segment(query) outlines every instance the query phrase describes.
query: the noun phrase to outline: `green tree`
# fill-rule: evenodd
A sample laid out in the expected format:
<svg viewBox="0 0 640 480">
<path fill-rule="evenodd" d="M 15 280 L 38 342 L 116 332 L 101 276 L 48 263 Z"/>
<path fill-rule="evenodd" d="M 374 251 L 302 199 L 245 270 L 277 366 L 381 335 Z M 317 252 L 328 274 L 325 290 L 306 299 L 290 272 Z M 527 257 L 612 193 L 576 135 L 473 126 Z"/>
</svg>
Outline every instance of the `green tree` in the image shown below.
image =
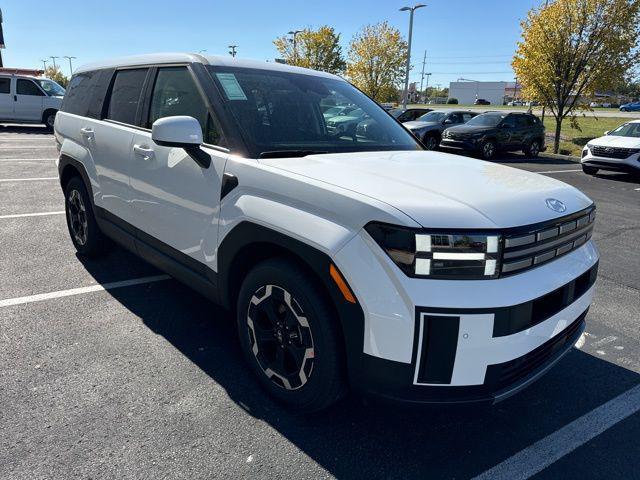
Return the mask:
<svg viewBox="0 0 640 480">
<path fill-rule="evenodd" d="M 63 87 L 66 88 L 68 84 L 69 80 L 62 72 L 59 67 L 48 66 L 44 72 L 44 76 L 54 81 Z"/>
<path fill-rule="evenodd" d="M 402 37 L 399 31 L 391 26 L 386 22 L 366 26 L 358 33 L 354 37 L 350 43 L 346 73 L 351 82 L 372 98 L 378 101 L 387 101 L 390 92 L 397 92 L 399 86 L 404 78 L 404 69 L 407 52 L 407 43 Z"/>
<path fill-rule="evenodd" d="M 522 39 L 519 43 L 512 64 L 526 98 L 539 101 L 554 117 L 556 122 L 554 152 L 558 153 L 562 121 L 569 116 L 573 124 L 577 126 L 575 112 L 580 106 L 580 97 L 590 97 L 597 90 L 609 89 L 630 72 L 638 58 L 638 36 L 640 32 L 640 0 L 549 0 L 542 6 L 531 10 L 522 24 Z"/>
<path fill-rule="evenodd" d="M 346 67 L 340 44 L 340 34 L 336 33 L 333 28 L 325 25 L 315 30 L 307 28 L 296 35 L 295 49 L 291 38 L 284 36 L 276 38 L 273 42 L 281 56 L 288 64 L 338 74 L 342 73 Z"/>
</svg>

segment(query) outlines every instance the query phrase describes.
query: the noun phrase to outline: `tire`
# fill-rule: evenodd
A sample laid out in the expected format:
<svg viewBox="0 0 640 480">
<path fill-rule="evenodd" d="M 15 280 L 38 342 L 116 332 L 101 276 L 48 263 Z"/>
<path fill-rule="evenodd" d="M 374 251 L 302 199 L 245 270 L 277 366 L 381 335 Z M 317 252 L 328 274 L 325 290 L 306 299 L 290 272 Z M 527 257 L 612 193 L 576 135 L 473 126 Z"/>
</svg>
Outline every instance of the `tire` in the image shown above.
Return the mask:
<svg viewBox="0 0 640 480">
<path fill-rule="evenodd" d="M 495 158 L 497 152 L 497 148 L 496 144 L 494 140 L 487 140 L 482 143 L 480 154 L 484 160 L 490 160 Z"/>
<path fill-rule="evenodd" d="M 431 134 L 429 134 L 424 136 L 422 141 L 423 145 L 426 150 L 435 150 L 438 148 L 439 144 L 439 140 L 438 136 Z"/>
<path fill-rule="evenodd" d="M 53 131 L 54 127 L 55 118 L 57 113 L 57 111 L 53 110 L 49 110 L 44 112 L 43 117 L 43 122 L 45 126 L 48 131 Z"/>
<path fill-rule="evenodd" d="M 323 409 L 338 401 L 346 391 L 346 370 L 339 332 L 331 306 L 324 292 L 312 277 L 295 263 L 281 257 L 264 261 L 251 270 L 242 283 L 237 301 L 237 327 L 241 348 L 248 363 L 261 385 L 275 398 L 288 406 L 300 411 L 311 412 Z"/>
<path fill-rule="evenodd" d="M 538 157 L 538 156 L 540 152 L 540 142 L 537 140 L 533 140 L 532 142 L 523 149 L 524 154 L 529 157 L 534 158 Z"/>
<path fill-rule="evenodd" d="M 65 210 L 68 230 L 72 241 L 77 251 L 82 255 L 88 257 L 96 257 L 105 254 L 108 250 L 111 244 L 109 240 L 100 230 L 95 219 L 92 206 L 91 201 L 83 181 L 80 177 L 74 177 L 70 179 L 65 188 Z"/>
<path fill-rule="evenodd" d="M 596 167 L 589 166 L 585 165 L 582 165 L 582 169 L 585 174 L 592 175 L 596 175 L 599 169 Z"/>
<path fill-rule="evenodd" d="M 626 112 L 629 110 L 626 108 L 620 108 L 620 111 L 622 112 Z"/>
</svg>

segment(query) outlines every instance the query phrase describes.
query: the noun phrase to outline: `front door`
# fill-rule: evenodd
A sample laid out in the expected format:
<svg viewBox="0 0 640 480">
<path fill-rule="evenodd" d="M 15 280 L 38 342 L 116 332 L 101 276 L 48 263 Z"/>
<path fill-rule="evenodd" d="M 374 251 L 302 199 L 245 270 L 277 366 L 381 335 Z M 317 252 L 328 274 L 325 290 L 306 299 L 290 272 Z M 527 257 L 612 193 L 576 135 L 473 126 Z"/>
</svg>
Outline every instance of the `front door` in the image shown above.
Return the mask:
<svg viewBox="0 0 640 480">
<path fill-rule="evenodd" d="M 16 78 L 16 94 L 14 97 L 14 118 L 17 120 L 32 122 L 37 122 L 42 121 L 43 107 L 43 101 L 46 96 L 45 92 L 33 81 L 28 79 Z"/>
<path fill-rule="evenodd" d="M 11 92 L 11 85 L 12 77 L 0 77 L 0 120 L 13 120 L 14 108 L 14 100 L 13 96 Z"/>
<path fill-rule="evenodd" d="M 212 265 L 217 243 L 221 181 L 227 156 L 224 151 L 205 147 L 212 160 L 210 168 L 202 168 L 181 148 L 163 147 L 154 143 L 151 137 L 151 127 L 154 121 L 164 117 L 184 115 L 196 118 L 202 127 L 204 142 L 213 145 L 220 145 L 220 133 L 196 85 L 195 79 L 186 66 L 158 68 L 151 95 L 148 111 L 142 123 L 146 129 L 135 132 L 131 150 L 130 181 L 132 196 L 132 206 L 136 226 L 142 231 L 141 240 L 151 242 L 158 239 L 163 245 L 155 244 L 156 248 L 170 247 L 168 253 L 182 259 L 184 263 L 190 264 L 191 259 Z M 192 258 L 185 261 L 185 255 Z M 154 238 L 150 239 L 144 233 Z"/>
</svg>

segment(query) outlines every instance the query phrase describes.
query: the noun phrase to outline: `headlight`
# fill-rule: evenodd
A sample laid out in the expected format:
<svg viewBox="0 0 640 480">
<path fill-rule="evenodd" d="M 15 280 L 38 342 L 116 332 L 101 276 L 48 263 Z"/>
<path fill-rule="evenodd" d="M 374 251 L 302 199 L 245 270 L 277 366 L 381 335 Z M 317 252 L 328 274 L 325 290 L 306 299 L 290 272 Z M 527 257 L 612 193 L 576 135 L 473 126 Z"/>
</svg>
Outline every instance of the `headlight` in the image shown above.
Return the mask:
<svg viewBox="0 0 640 480">
<path fill-rule="evenodd" d="M 496 278 L 500 272 L 499 265 L 501 239 L 499 235 L 476 232 L 454 232 L 418 230 L 376 223 L 370 223 L 364 228 L 401 270 L 410 277 L 450 279 L 485 279 Z"/>
</svg>

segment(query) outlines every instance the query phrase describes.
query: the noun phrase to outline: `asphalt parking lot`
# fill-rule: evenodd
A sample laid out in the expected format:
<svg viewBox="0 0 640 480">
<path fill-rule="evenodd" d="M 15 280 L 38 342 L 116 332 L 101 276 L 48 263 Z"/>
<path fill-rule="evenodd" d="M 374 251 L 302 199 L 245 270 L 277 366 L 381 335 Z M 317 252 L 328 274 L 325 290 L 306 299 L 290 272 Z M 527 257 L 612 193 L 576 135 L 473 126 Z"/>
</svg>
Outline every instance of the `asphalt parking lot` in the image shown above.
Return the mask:
<svg viewBox="0 0 640 480">
<path fill-rule="evenodd" d="M 514 167 L 543 173 L 576 186 L 597 202 L 599 212 L 594 237 L 602 254 L 596 297 L 587 319 L 587 329 L 577 346 L 539 382 L 495 407 L 454 407 L 405 408 L 352 398 L 325 412 L 309 417 L 291 414 L 265 396 L 244 366 L 227 313 L 119 248 L 105 259 L 90 261 L 77 256 L 68 237 L 54 159 L 57 154 L 52 136 L 37 127 L 0 127 L 0 432 L 0 479 L 99 478 L 377 478 L 466 479 L 640 478 L 640 179 L 624 174 L 584 175 L 573 162 L 546 158 L 533 161 L 516 155 L 498 160 Z"/>
</svg>

